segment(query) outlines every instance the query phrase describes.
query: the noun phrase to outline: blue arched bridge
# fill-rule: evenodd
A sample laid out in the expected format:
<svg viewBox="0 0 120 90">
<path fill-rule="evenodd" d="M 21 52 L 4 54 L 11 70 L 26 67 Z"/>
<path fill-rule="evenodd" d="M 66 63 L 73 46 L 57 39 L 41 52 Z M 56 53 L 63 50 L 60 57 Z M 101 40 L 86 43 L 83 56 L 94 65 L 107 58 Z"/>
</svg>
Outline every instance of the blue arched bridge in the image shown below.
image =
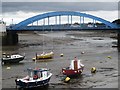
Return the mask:
<svg viewBox="0 0 120 90">
<path fill-rule="evenodd" d="M 55 12 L 50 12 L 34 16 L 23 21 L 17 24 L 13 25 L 8 28 L 10 30 L 51 30 L 49 29 L 58 30 L 70 30 L 68 29 L 72 30 L 77 29 L 79 30 L 84 29 L 114 29 L 119 27 L 115 24 L 103 19 L 89 14 L 77 12 L 71 11 L 57 11 Z M 63 20 L 62 19 L 63 17 L 66 18 L 67 23 L 63 24 L 62 23 Z M 87 22 L 86 24 L 86 18 L 91 20 L 93 22 Z M 73 18 L 76 17 L 77 17 L 77 21 L 73 22 Z M 54 22 L 54 24 L 50 24 L 50 22 Z M 52 20 L 49 18 L 53 18 Z M 64 17 L 65 16 L 67 17 Z M 37 24 L 34 24 L 35 23 Z"/>
</svg>

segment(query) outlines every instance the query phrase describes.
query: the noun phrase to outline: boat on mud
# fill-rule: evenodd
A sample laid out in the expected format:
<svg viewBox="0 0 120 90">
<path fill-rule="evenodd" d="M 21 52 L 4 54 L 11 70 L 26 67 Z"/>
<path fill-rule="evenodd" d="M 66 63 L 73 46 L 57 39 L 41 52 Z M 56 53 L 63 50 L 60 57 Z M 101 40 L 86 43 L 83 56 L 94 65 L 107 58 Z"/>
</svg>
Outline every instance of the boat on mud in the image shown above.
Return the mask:
<svg viewBox="0 0 120 90">
<path fill-rule="evenodd" d="M 54 53 L 52 52 L 47 53 L 43 52 L 43 53 L 39 55 L 37 54 L 36 53 L 36 57 L 32 58 L 34 60 L 32 61 L 39 60 L 48 59 L 52 59 L 54 55 Z"/>
<path fill-rule="evenodd" d="M 70 66 L 66 68 L 63 68 L 62 71 L 63 74 L 69 76 L 81 75 L 82 71 L 83 73 L 84 66 L 81 62 L 81 60 L 78 60 L 75 56 L 75 59 L 73 60 L 71 60 Z"/>
<path fill-rule="evenodd" d="M 5 64 L 8 63 L 18 63 L 24 59 L 26 57 L 18 54 L 11 54 L 13 55 L 3 53 L 1 60 L 3 61 L 1 62 Z"/>
<path fill-rule="evenodd" d="M 27 68 L 28 74 L 26 77 L 20 79 L 16 79 L 15 82 L 16 82 L 16 86 L 18 86 L 20 88 L 36 88 L 48 85 L 51 77 L 52 75 L 52 73 L 50 73 L 50 69 L 46 68 L 37 68 L 33 69 L 29 68 L 28 70 Z"/>
</svg>

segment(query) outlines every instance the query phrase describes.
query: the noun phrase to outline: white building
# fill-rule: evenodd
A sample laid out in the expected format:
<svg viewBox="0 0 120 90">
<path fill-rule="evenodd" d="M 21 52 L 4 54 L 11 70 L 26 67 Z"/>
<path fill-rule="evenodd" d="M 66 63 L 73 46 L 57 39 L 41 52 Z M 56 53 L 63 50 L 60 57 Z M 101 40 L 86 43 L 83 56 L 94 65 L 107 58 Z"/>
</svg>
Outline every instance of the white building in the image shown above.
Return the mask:
<svg viewBox="0 0 120 90">
<path fill-rule="evenodd" d="M 6 23 L 2 21 L 0 21 L 0 33 L 3 32 L 3 33 L 6 32 Z"/>
</svg>

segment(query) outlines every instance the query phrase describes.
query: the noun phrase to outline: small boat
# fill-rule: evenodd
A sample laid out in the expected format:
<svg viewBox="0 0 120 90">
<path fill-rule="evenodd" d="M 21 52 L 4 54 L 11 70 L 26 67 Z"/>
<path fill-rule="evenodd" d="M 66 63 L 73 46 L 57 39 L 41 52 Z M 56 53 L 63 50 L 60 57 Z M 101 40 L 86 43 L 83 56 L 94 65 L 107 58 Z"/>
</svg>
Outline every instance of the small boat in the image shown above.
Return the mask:
<svg viewBox="0 0 120 90">
<path fill-rule="evenodd" d="M 36 57 L 33 58 L 33 60 L 37 60 L 44 59 L 52 59 L 54 55 L 54 53 L 53 52 L 47 53 L 43 52 L 42 54 L 38 55 L 36 53 Z"/>
<path fill-rule="evenodd" d="M 52 75 L 52 73 L 50 73 L 50 69 L 45 68 L 41 68 L 31 69 L 32 68 L 28 69 L 27 68 L 28 74 L 26 77 L 20 79 L 16 79 L 15 82 L 16 82 L 16 86 L 19 86 L 19 88 L 33 88 L 45 86 L 49 84 L 50 79 Z"/>
<path fill-rule="evenodd" d="M 18 63 L 24 59 L 26 57 L 18 54 L 15 54 L 11 55 L 3 53 L 2 57 L 1 61 L 2 59 L 2 63 L 6 64 L 7 63 Z"/>
<path fill-rule="evenodd" d="M 81 62 L 82 61 L 78 60 L 75 56 L 75 59 L 73 60 L 71 60 L 70 66 L 66 68 L 63 68 L 62 71 L 63 74 L 69 76 L 79 75 L 83 72 L 84 66 Z"/>
</svg>

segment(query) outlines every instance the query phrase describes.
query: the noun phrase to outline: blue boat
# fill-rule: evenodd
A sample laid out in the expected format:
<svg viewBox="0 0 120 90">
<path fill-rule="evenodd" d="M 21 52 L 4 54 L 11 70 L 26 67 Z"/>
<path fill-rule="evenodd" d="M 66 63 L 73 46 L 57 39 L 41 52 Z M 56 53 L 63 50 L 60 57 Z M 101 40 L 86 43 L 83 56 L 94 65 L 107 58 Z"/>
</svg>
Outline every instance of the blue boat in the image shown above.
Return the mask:
<svg viewBox="0 0 120 90">
<path fill-rule="evenodd" d="M 20 88 L 33 88 L 45 86 L 49 84 L 50 79 L 52 75 L 52 73 L 50 73 L 50 70 L 46 68 L 37 68 L 35 69 L 27 69 L 28 73 L 29 74 L 25 77 L 20 79 L 16 79 L 15 82 L 16 82 L 16 86 L 18 86 Z"/>
</svg>

